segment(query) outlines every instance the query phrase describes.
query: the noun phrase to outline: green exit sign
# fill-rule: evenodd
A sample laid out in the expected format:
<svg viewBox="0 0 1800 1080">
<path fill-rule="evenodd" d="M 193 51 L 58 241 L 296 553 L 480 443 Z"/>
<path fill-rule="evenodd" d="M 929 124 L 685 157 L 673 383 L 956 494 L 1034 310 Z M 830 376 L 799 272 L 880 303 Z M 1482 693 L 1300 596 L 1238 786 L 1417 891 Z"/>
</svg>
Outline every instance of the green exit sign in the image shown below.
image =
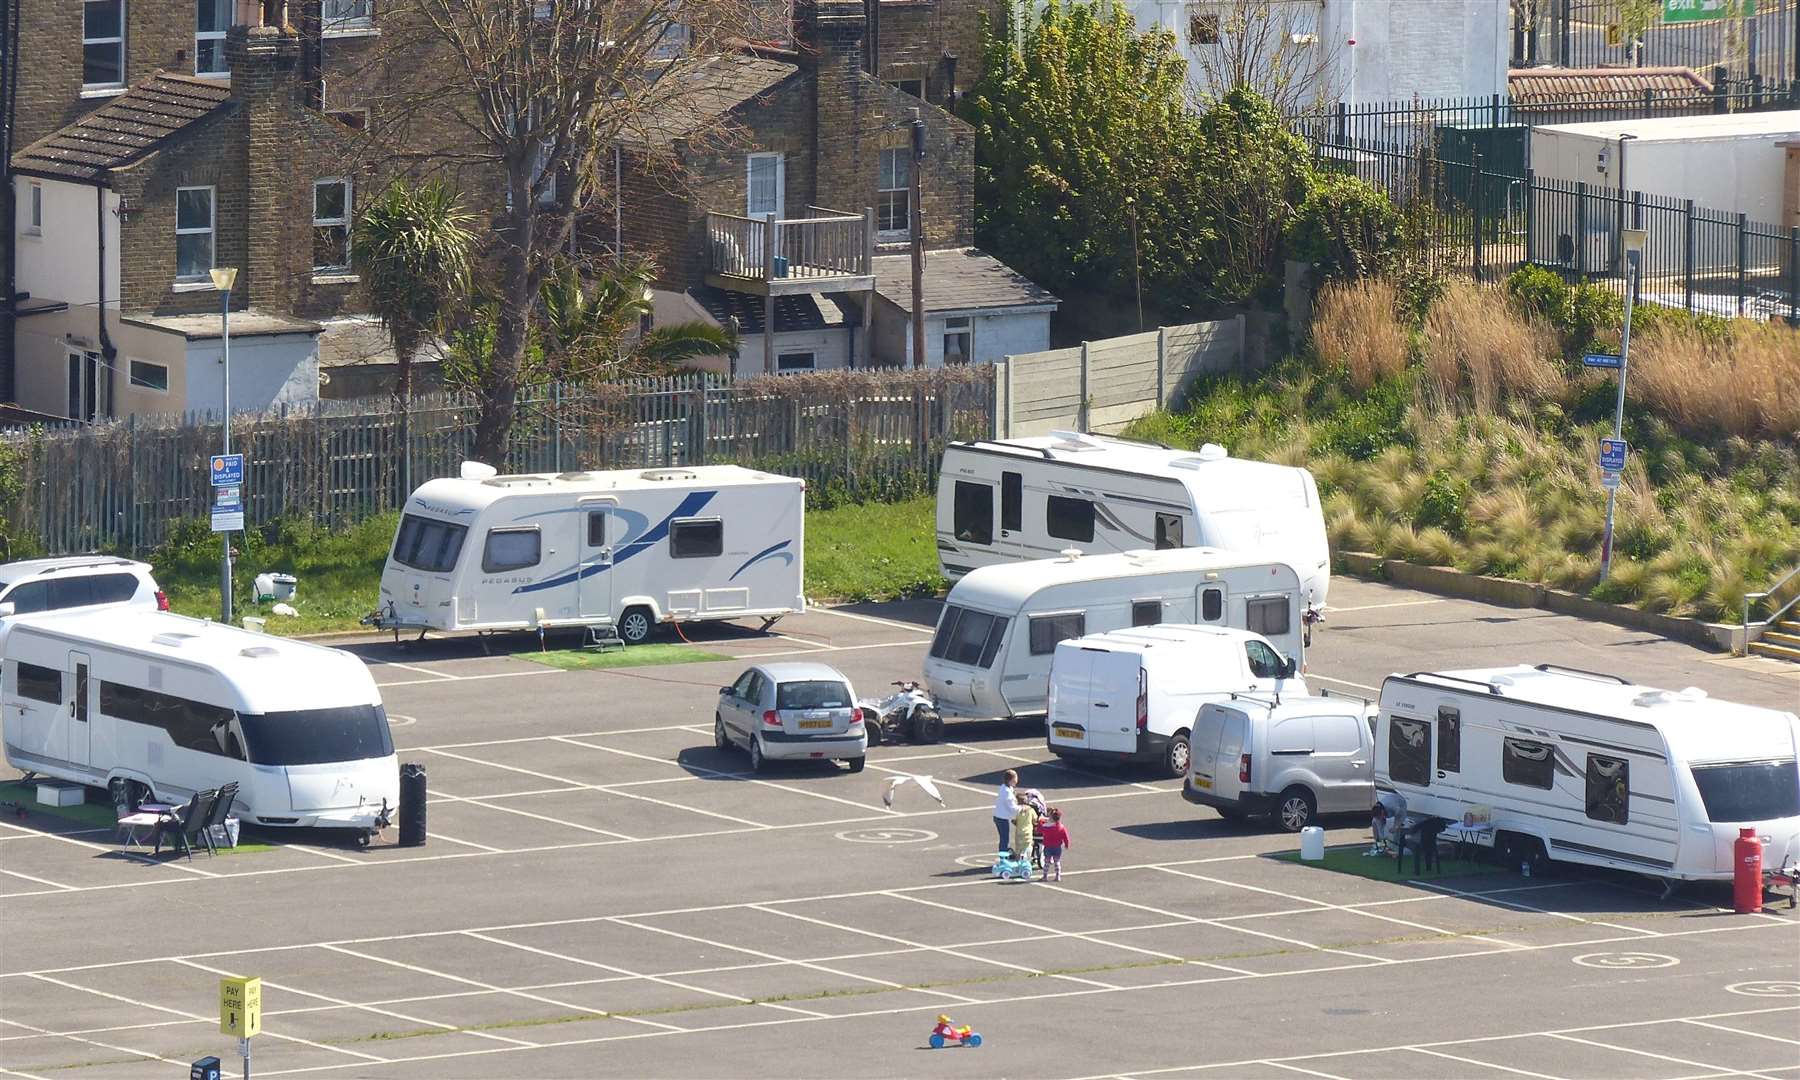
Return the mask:
<svg viewBox="0 0 1800 1080">
<path fill-rule="evenodd" d="M 1664 0 L 1663 23 L 1676 23 L 1702 21 L 1730 17 L 1755 15 L 1755 0 Z"/>
</svg>

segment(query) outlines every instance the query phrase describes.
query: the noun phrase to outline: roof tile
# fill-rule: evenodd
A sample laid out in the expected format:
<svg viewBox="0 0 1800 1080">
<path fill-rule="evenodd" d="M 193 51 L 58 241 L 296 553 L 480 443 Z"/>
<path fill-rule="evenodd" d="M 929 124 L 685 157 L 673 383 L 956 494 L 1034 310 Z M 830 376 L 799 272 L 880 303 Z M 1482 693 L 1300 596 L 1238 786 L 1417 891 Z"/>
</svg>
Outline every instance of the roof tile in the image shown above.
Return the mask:
<svg viewBox="0 0 1800 1080">
<path fill-rule="evenodd" d="M 230 100 L 230 83 L 159 71 L 92 112 L 15 153 L 11 164 L 16 171 L 79 182 L 94 182 L 109 170 L 120 168 L 156 151 L 163 143 L 225 106 Z"/>
</svg>

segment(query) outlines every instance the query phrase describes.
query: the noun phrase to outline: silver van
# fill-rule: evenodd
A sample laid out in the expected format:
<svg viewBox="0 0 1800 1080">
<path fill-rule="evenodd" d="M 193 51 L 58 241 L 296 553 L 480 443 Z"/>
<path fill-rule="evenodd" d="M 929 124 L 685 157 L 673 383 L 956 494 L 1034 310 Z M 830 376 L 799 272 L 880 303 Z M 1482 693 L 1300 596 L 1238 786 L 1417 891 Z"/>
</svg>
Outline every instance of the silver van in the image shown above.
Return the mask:
<svg viewBox="0 0 1800 1080">
<path fill-rule="evenodd" d="M 1229 700 L 1202 705 L 1192 730 L 1190 762 L 1182 793 L 1188 802 L 1211 807 L 1229 820 L 1267 814 L 1286 831 L 1297 832 L 1324 814 L 1368 810 L 1374 799 L 1372 759 L 1377 706 L 1357 698 L 1331 695 L 1282 697 L 1239 694 Z"/>
</svg>

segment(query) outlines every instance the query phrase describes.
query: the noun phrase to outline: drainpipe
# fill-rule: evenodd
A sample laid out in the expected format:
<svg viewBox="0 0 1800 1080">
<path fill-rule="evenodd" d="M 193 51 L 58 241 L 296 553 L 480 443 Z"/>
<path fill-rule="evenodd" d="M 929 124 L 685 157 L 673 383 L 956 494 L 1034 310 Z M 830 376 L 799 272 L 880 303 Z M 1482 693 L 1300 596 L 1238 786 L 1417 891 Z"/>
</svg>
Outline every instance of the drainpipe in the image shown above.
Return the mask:
<svg viewBox="0 0 1800 1080">
<path fill-rule="evenodd" d="M 622 260 L 622 147 L 615 142 L 614 152 L 615 172 L 614 199 L 615 203 L 615 246 L 614 253 L 615 265 Z"/>
<path fill-rule="evenodd" d="M 18 41 L 21 0 L 6 0 L 0 36 L 5 42 L 0 58 L 0 124 L 0 180 L 4 189 L 0 194 L 0 218 L 5 224 L 0 230 L 0 339 L 0 401 L 11 402 L 15 400 L 16 257 L 16 204 L 13 175 L 10 168 L 17 119 Z"/>
<path fill-rule="evenodd" d="M 114 363 L 117 356 L 117 351 L 110 337 L 107 323 L 105 218 L 105 196 L 108 188 L 96 183 L 97 261 L 97 276 L 98 286 L 96 310 L 102 362 L 107 387 L 106 400 L 107 410 L 112 410 L 116 391 Z"/>
</svg>

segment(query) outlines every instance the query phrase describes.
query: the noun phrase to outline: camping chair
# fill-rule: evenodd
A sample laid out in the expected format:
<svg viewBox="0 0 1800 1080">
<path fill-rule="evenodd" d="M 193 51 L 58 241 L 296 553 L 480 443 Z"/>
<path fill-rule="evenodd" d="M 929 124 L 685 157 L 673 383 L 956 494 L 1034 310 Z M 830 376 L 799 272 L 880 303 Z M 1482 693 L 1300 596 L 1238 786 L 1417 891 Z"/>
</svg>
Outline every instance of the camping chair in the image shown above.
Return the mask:
<svg viewBox="0 0 1800 1080">
<path fill-rule="evenodd" d="M 177 843 L 191 861 L 193 843 L 203 830 L 217 795 L 216 791 L 197 792 L 178 814 L 164 818 L 157 826 L 153 855 L 160 855 L 160 847 L 166 836 L 172 839 L 172 850 Z"/>
<path fill-rule="evenodd" d="M 239 785 L 236 781 L 228 783 L 220 788 L 202 829 L 202 838 L 211 855 L 216 855 L 217 845 L 214 835 L 215 828 L 223 830 L 236 796 Z"/>
</svg>

